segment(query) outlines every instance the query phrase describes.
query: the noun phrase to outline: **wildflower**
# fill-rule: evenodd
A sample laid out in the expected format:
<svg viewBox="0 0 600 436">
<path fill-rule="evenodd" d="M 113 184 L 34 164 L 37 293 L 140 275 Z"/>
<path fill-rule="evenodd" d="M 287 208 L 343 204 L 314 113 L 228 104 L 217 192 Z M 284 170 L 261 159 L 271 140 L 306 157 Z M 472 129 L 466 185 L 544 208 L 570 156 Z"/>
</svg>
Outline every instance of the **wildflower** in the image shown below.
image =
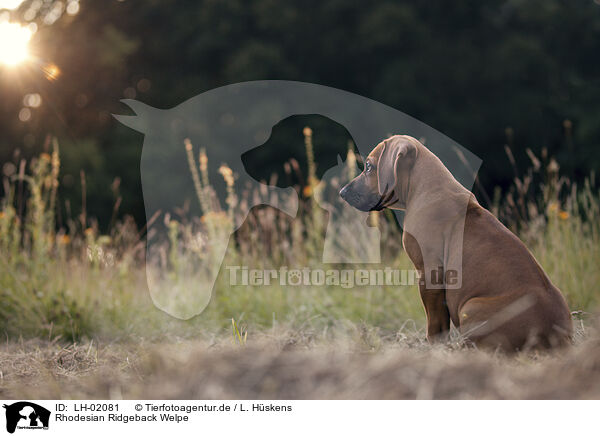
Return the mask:
<svg viewBox="0 0 600 436">
<path fill-rule="evenodd" d="M 40 158 L 44 161 L 49 162 L 51 161 L 51 157 L 50 154 L 46 153 L 42 153 L 40 156 Z"/>
<path fill-rule="evenodd" d="M 202 183 L 204 188 L 209 187 L 208 168 L 208 160 L 205 148 L 201 148 L 199 152 L 199 165 L 200 171 L 202 178 Z M 205 201 L 205 203 L 208 208 L 208 201 Z"/>
<path fill-rule="evenodd" d="M 208 160 L 205 149 L 201 148 L 199 154 L 199 163 L 200 171 L 202 172 L 206 172 L 207 170 L 207 166 Z"/>
<path fill-rule="evenodd" d="M 223 164 L 219 167 L 219 172 L 222 176 L 226 182 L 227 186 L 233 186 L 234 184 L 234 179 L 233 172 L 227 165 Z"/>
<path fill-rule="evenodd" d="M 314 153 L 312 137 L 312 129 L 308 126 L 303 129 L 303 133 L 305 138 L 305 145 L 307 157 L 308 171 L 308 181 L 310 185 L 315 184 L 316 174 L 316 169 Z"/>
<path fill-rule="evenodd" d="M 566 211 L 560 211 L 558 215 L 561 220 L 567 220 L 569 217 L 569 213 Z"/>
<path fill-rule="evenodd" d="M 209 207 L 208 203 L 205 198 L 203 191 L 202 183 L 200 179 L 200 175 L 196 166 L 193 153 L 193 149 L 191 141 L 187 137 L 184 141 L 188 162 L 196 194 L 203 211 L 208 211 Z M 200 168 L 203 169 L 202 163 L 203 155 L 205 160 L 204 165 L 204 169 L 206 169 L 206 156 L 201 149 L 200 156 L 201 163 Z M 206 183 L 207 175 L 205 170 L 202 175 Z"/>
<path fill-rule="evenodd" d="M 5 213 L 4 212 L 0 212 L 0 219 L 4 218 L 5 217 Z"/>
<path fill-rule="evenodd" d="M 311 185 L 305 185 L 303 189 L 303 194 L 305 197 L 309 197 L 312 195 L 313 191 L 313 190 Z"/>
<path fill-rule="evenodd" d="M 549 174 L 558 174 L 559 170 L 559 165 L 557 162 L 554 158 L 552 158 L 549 163 L 547 167 L 547 170 Z"/>
<path fill-rule="evenodd" d="M 91 228 L 87 228 L 84 232 L 85 235 L 89 237 L 89 236 L 93 236 L 94 232 L 93 228 L 89 227 Z"/>
<path fill-rule="evenodd" d="M 58 244 L 61 245 L 67 245 L 70 243 L 71 239 L 69 235 L 65 234 L 63 235 L 62 235 L 57 238 L 58 240 Z"/>
<path fill-rule="evenodd" d="M 233 217 L 233 208 L 237 203 L 237 198 L 234 189 L 234 184 L 235 180 L 233 172 L 226 164 L 222 164 L 218 170 L 224 179 L 226 183 L 227 187 L 227 194 L 226 203 L 228 206 L 229 217 L 232 221 Z"/>
</svg>

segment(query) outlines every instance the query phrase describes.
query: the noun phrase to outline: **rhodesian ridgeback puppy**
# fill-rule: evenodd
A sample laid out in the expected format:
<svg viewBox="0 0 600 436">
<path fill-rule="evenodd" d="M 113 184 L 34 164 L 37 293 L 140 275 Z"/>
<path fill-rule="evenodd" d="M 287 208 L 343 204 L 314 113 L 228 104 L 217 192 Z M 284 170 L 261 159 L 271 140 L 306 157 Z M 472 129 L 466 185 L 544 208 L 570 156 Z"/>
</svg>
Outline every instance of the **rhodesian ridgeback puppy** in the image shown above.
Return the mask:
<svg viewBox="0 0 600 436">
<path fill-rule="evenodd" d="M 565 299 L 524 244 L 489 212 L 479 205 L 473 194 L 460 184 L 437 157 L 415 138 L 409 136 L 395 135 L 378 144 L 366 159 L 363 172 L 340 190 L 341 197 L 354 207 L 363 211 L 381 210 L 387 208 L 405 211 L 403 242 L 406 251 L 421 276 L 419 287 L 427 318 L 427 338 L 431 342 L 447 337 L 451 320 L 467 341 L 481 347 L 501 349 L 507 352 L 526 349 L 557 347 L 569 343 L 572 332 L 570 313 Z"/>
</svg>

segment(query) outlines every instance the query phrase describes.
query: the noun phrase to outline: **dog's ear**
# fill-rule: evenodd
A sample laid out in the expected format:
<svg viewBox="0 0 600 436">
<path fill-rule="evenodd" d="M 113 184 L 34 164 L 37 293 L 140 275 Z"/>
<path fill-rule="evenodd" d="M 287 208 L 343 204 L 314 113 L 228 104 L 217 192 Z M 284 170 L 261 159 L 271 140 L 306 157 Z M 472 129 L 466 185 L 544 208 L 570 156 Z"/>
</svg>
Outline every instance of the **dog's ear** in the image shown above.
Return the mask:
<svg viewBox="0 0 600 436">
<path fill-rule="evenodd" d="M 398 173 L 400 169 L 409 170 L 412 166 L 416 158 L 417 150 L 415 143 L 406 137 L 399 136 L 392 137 L 384 141 L 383 149 L 380 155 L 377 167 L 378 189 L 381 196 L 395 188 L 398 182 Z"/>
</svg>

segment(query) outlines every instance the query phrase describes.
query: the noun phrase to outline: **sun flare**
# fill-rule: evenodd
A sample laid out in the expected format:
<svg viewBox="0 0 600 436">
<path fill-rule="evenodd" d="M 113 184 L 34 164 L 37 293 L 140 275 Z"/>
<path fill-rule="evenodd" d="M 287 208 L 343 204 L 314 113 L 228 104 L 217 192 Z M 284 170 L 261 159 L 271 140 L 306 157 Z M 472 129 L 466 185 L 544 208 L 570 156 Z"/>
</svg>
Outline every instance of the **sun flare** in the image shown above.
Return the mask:
<svg viewBox="0 0 600 436">
<path fill-rule="evenodd" d="M 28 45 L 32 35 L 31 30 L 16 23 L 2 22 L 4 23 L 0 23 L 0 63 L 5 65 L 12 66 L 19 64 L 28 59 L 29 55 Z"/>
</svg>

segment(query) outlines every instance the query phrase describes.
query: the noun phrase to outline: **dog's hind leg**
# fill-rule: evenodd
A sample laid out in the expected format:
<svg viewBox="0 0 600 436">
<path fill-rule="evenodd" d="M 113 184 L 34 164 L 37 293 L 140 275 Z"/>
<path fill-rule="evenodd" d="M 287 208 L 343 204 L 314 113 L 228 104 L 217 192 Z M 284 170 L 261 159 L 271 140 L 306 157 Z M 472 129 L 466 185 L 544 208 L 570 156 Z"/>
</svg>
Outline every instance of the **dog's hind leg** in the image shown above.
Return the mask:
<svg viewBox="0 0 600 436">
<path fill-rule="evenodd" d="M 459 329 L 465 340 L 483 348 L 501 349 L 506 352 L 512 352 L 523 349 L 532 338 L 537 338 L 539 331 L 534 325 L 529 328 L 525 328 L 532 308 L 535 303 L 535 298 L 530 295 L 525 295 L 515 300 L 511 297 L 498 296 L 492 297 L 479 297 L 468 300 L 459 310 Z"/>
</svg>

